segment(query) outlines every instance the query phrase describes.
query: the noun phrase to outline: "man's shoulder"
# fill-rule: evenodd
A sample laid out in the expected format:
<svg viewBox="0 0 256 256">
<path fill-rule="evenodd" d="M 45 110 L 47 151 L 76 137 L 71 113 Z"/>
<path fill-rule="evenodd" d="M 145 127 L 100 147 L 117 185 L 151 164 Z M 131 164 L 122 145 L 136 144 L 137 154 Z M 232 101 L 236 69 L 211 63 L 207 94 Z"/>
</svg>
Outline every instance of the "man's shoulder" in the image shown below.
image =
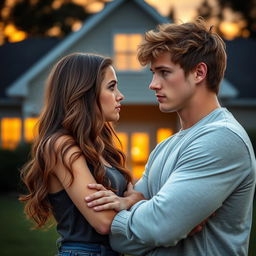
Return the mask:
<svg viewBox="0 0 256 256">
<path fill-rule="evenodd" d="M 209 136 L 212 136 L 215 140 L 219 140 L 222 141 L 222 139 L 232 138 L 235 142 L 240 142 L 240 143 L 244 142 L 246 144 L 250 144 L 250 140 L 245 130 L 238 121 L 234 118 L 232 114 L 228 112 L 224 112 L 221 117 L 221 118 L 218 119 L 208 123 L 201 127 L 197 132 L 203 136 L 209 134 Z"/>
</svg>

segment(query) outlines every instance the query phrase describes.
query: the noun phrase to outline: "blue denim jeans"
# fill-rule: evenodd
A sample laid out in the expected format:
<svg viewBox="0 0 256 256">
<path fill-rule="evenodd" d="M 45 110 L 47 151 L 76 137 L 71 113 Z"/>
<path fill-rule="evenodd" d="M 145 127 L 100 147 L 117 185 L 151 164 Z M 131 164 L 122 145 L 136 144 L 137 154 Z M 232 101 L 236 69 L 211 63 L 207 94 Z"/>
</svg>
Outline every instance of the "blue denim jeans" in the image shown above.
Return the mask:
<svg viewBox="0 0 256 256">
<path fill-rule="evenodd" d="M 122 255 L 118 253 L 113 251 L 111 248 L 103 245 L 97 244 L 91 244 L 73 243 L 65 243 L 61 245 L 58 250 L 58 256 L 118 256 Z"/>
</svg>

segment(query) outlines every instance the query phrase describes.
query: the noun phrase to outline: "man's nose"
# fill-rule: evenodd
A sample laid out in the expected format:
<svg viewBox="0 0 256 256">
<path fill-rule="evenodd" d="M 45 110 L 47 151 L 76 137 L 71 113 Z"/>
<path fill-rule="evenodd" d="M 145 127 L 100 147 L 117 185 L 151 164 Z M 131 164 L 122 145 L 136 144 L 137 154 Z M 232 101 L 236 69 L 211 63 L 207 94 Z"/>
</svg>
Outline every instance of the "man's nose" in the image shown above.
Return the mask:
<svg viewBox="0 0 256 256">
<path fill-rule="evenodd" d="M 154 90 L 159 90 L 161 86 L 159 79 L 155 76 L 153 76 L 152 80 L 149 86 L 149 89 Z"/>
</svg>

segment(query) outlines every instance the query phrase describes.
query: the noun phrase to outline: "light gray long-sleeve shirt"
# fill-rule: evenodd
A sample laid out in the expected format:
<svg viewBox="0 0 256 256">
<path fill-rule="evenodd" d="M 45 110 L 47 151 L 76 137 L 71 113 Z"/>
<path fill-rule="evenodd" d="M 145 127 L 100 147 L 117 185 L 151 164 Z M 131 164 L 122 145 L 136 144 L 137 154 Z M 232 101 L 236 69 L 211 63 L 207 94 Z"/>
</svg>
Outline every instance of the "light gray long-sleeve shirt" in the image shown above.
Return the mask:
<svg viewBox="0 0 256 256">
<path fill-rule="evenodd" d="M 136 184 L 135 189 L 143 193 L 147 200 L 140 201 L 129 210 L 119 212 L 114 219 L 111 229 L 110 241 L 113 249 L 127 254 L 140 255 L 201 256 L 246 256 L 248 252 L 248 245 L 252 219 L 252 206 L 255 184 L 256 169 L 255 158 L 250 140 L 244 130 L 233 117 L 231 113 L 224 108 L 220 108 L 215 110 L 192 127 L 178 133 L 159 144 L 151 154 L 142 178 Z M 188 236 L 189 231 L 216 211 L 216 216 L 210 218 L 204 226 L 202 231 L 192 236 Z"/>
</svg>

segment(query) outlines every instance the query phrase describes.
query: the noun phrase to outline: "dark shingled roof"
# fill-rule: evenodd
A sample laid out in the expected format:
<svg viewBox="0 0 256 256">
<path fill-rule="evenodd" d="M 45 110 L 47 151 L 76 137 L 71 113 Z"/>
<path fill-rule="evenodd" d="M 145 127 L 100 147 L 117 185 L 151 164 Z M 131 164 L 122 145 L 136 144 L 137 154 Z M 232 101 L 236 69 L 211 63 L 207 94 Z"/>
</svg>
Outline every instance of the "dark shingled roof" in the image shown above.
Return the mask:
<svg viewBox="0 0 256 256">
<path fill-rule="evenodd" d="M 15 43 L 7 43 L 1 46 L 0 47 L 0 98 L 7 98 L 5 92 L 6 88 L 23 74 L 35 63 L 56 45 L 61 40 L 57 38 L 53 38 L 47 37 L 49 38 L 29 38 L 23 41 Z"/>
<path fill-rule="evenodd" d="M 227 51 L 227 69 L 225 74 L 225 78 L 231 82 L 239 91 L 238 98 L 249 99 L 256 98 L 256 40 L 250 39 L 237 38 L 237 39 L 230 41 L 226 41 Z"/>
</svg>

